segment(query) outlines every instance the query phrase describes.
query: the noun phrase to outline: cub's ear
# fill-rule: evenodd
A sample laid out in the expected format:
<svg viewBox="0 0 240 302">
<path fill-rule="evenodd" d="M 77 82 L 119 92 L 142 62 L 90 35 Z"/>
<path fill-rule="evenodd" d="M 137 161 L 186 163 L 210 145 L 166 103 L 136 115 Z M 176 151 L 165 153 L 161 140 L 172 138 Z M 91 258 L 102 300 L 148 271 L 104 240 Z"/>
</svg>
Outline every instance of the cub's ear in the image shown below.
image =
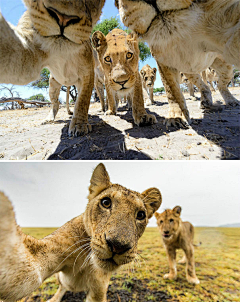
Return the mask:
<svg viewBox="0 0 240 302">
<path fill-rule="evenodd" d="M 160 213 L 156 212 L 155 211 L 154 215 L 157 220 L 158 220 L 161 215 Z"/>
<path fill-rule="evenodd" d="M 106 46 L 107 42 L 106 44 L 106 39 L 103 33 L 99 31 L 97 31 L 93 33 L 92 37 L 92 41 L 93 45 L 98 52 L 102 47 Z"/>
<path fill-rule="evenodd" d="M 182 210 L 180 206 L 177 206 L 173 208 L 173 211 L 174 215 L 179 217 L 181 213 L 181 209 Z"/>
<path fill-rule="evenodd" d="M 146 72 L 143 70 L 141 70 L 140 73 L 142 76 L 143 78 L 145 76 Z"/>
<path fill-rule="evenodd" d="M 94 170 L 90 181 L 89 192 L 88 198 L 89 200 L 94 198 L 95 197 L 111 185 L 110 179 L 105 167 L 101 162 Z"/>
<path fill-rule="evenodd" d="M 156 74 L 157 70 L 158 69 L 154 68 L 153 69 L 154 74 Z"/>
<path fill-rule="evenodd" d="M 138 37 L 135 33 L 131 32 L 131 33 L 127 35 L 127 40 L 138 42 Z"/>
<path fill-rule="evenodd" d="M 149 188 L 141 194 L 141 196 L 143 199 L 144 204 L 147 210 L 148 218 L 150 219 L 160 206 L 162 202 L 162 197 L 160 191 L 156 188 Z"/>
<path fill-rule="evenodd" d="M 119 10 L 119 0 L 115 0 L 115 5 Z"/>
</svg>

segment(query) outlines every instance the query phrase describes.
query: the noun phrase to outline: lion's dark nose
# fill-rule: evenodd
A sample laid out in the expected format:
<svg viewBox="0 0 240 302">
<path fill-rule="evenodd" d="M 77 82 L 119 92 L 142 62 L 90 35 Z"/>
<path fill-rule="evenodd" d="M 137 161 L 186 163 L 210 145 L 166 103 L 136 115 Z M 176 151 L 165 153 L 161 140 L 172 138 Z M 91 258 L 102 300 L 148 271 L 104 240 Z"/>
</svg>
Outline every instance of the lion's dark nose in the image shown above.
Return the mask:
<svg viewBox="0 0 240 302">
<path fill-rule="evenodd" d="M 130 243 L 124 244 L 115 239 L 107 238 L 106 239 L 107 245 L 108 245 L 111 251 L 111 252 L 121 255 L 123 254 L 132 248 L 132 245 Z"/>
<path fill-rule="evenodd" d="M 164 231 L 164 234 L 167 235 L 169 234 L 169 231 Z"/>
<path fill-rule="evenodd" d="M 49 7 L 50 8 L 47 8 L 48 13 L 56 20 L 58 24 L 61 29 L 61 31 L 63 31 L 65 27 L 69 26 L 67 25 L 78 23 L 80 20 L 81 19 L 77 16 L 70 16 L 62 13 L 53 8 Z"/>
</svg>

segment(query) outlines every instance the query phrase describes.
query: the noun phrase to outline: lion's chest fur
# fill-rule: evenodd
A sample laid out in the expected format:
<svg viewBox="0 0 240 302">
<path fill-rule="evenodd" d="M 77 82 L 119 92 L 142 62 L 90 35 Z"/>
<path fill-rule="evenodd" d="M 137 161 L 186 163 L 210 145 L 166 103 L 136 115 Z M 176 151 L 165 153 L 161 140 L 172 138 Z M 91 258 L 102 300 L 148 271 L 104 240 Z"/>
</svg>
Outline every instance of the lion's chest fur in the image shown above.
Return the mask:
<svg viewBox="0 0 240 302">
<path fill-rule="evenodd" d="M 49 69 L 56 80 L 61 84 L 67 86 L 75 85 L 77 86 L 81 83 L 84 76 L 88 73 L 90 68 L 93 68 L 93 64 L 92 51 L 89 43 L 86 42 L 81 45 L 75 46 L 69 45 L 64 45 L 64 47 L 59 47 L 49 51 L 49 57 L 46 65 Z"/>
<path fill-rule="evenodd" d="M 201 8 L 194 5 L 192 8 L 174 12 L 166 12 L 156 18 L 153 22 L 148 32 L 142 37 L 148 42 L 154 57 L 156 57 L 158 63 L 180 70 L 186 73 L 199 73 L 211 65 L 217 55 L 217 53 L 213 51 L 215 47 L 212 47 L 212 51 L 208 51 L 211 47 L 208 43 L 202 28 L 204 20 L 204 14 Z"/>
</svg>

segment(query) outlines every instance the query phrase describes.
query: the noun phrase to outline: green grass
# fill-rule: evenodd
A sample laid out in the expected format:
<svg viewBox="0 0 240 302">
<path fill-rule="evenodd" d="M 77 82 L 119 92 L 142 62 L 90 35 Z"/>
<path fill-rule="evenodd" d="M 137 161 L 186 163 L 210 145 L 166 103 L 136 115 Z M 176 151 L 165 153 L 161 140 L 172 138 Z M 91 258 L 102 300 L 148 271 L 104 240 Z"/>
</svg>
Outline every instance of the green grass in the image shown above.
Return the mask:
<svg viewBox="0 0 240 302">
<path fill-rule="evenodd" d="M 133 264 L 122 267 L 117 273 L 113 274 L 114 280 L 114 284 L 126 290 L 126 284 L 133 282 L 132 277 L 144 282 L 151 291 L 157 290 L 166 292 L 176 299 L 181 302 L 200 301 L 219 301 L 223 302 L 234 301 L 240 301 L 240 228 L 195 228 L 195 243 L 202 242 L 201 246 L 195 248 L 195 253 L 196 273 L 201 283 L 198 285 L 192 285 L 187 283 L 185 275 L 185 265 L 178 263 L 178 279 L 174 281 L 163 280 L 163 275 L 168 272 L 168 263 L 165 251 L 162 245 L 161 239 L 157 228 L 147 228 L 138 245 L 139 253 L 138 261 Z M 42 301 L 50 295 L 54 294 L 57 287 L 55 277 L 51 277 L 32 295 L 41 294 Z M 42 238 L 55 229 L 28 229 L 23 229 L 24 232 L 32 235 L 37 238 Z M 145 299 L 155 301 L 151 294 Z M 178 260 L 183 255 L 182 251 L 178 251 Z"/>
</svg>

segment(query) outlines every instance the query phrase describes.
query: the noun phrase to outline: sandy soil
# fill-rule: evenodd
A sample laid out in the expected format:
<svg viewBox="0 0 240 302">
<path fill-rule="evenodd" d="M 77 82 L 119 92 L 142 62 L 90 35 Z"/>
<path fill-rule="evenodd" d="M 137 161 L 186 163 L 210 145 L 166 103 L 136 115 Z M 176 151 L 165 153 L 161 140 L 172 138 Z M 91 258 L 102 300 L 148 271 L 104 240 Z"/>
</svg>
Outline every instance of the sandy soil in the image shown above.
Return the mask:
<svg viewBox="0 0 240 302">
<path fill-rule="evenodd" d="M 155 97 L 156 105 L 146 107 L 148 111 L 155 114 L 158 123 L 152 126 L 140 127 L 133 125 L 132 111 L 127 111 L 126 106 L 121 105 L 116 116 L 106 116 L 99 111 L 100 103 L 91 104 L 89 112 L 89 120 L 93 127 L 93 131 L 88 135 L 76 138 L 69 138 L 67 134 L 68 125 L 71 119 L 68 115 L 64 106 L 60 108 L 55 122 L 47 125 L 41 125 L 42 121 L 46 116 L 50 108 L 0 111 L 0 160 L 77 160 L 106 159 L 129 160 L 138 159 L 145 160 L 149 159 L 166 160 L 193 160 L 240 159 L 240 106 L 234 107 L 221 106 L 221 110 L 211 111 L 199 109 L 199 101 L 189 99 L 186 93 L 187 103 L 192 121 L 191 127 L 187 129 L 178 129 L 164 126 L 164 119 L 167 115 L 168 107 L 166 95 Z M 231 89 L 232 94 L 240 101 L 240 87 Z M 217 91 L 213 94 L 214 102 L 221 103 L 222 99 Z M 195 94 L 199 97 L 199 93 Z"/>
</svg>

